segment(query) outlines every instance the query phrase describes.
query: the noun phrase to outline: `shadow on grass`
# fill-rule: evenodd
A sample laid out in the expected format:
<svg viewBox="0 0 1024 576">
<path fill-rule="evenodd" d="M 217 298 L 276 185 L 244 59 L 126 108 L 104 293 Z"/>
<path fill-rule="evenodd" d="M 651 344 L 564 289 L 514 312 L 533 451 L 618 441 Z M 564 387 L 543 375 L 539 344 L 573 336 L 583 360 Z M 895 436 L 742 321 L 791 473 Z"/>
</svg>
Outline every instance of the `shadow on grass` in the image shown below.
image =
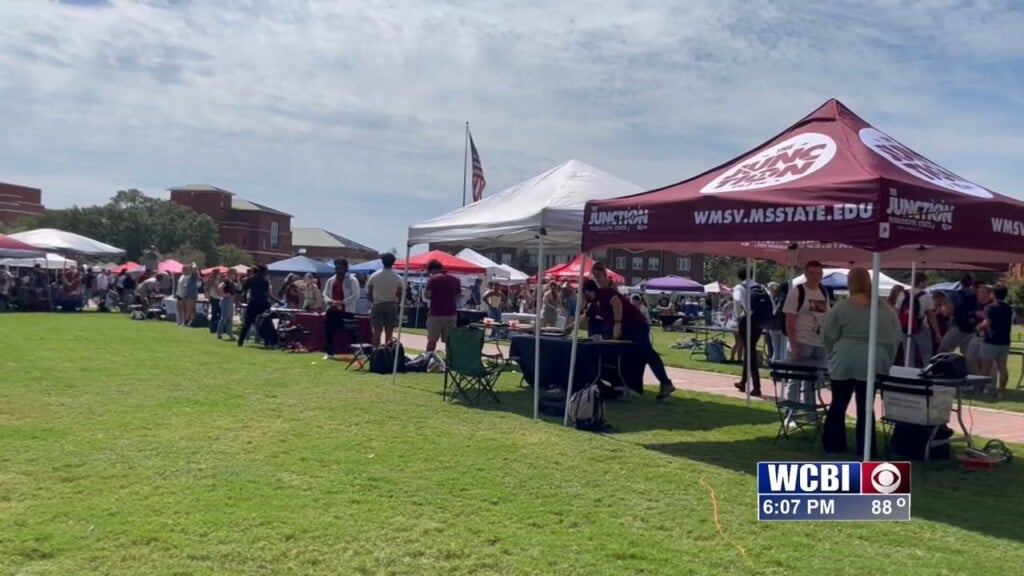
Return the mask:
<svg viewBox="0 0 1024 576">
<path fill-rule="evenodd" d="M 605 401 L 605 418 L 610 426 L 609 434 L 640 432 L 654 430 L 676 430 L 703 431 L 738 425 L 760 425 L 778 422 L 777 414 L 773 411 L 753 409 L 740 405 L 695 397 L 678 392 L 670 398 L 660 401 L 656 400 L 653 391 L 647 390 L 644 395 Z M 502 411 L 532 418 L 534 397 L 532 388 L 505 389 L 497 389 L 498 404 L 486 395 L 481 396 L 479 403 L 473 401 L 476 393 L 470 395 L 471 402 L 461 397 L 452 403 L 487 411 Z M 541 417 L 546 420 L 561 423 L 563 419 L 561 410 L 557 415 L 541 411 Z"/>
<path fill-rule="evenodd" d="M 930 466 L 915 462 L 912 473 L 912 517 L 950 525 L 969 531 L 1014 541 L 1024 541 L 1024 524 L 1020 520 L 1020 511 L 1024 509 L 1024 493 L 1019 489 L 1024 483 L 1024 468 L 1012 463 L 996 470 L 964 471 L 955 460 L 931 463 Z M 773 437 L 714 442 L 702 441 L 644 445 L 650 450 L 751 475 L 751 492 L 756 491 L 756 462 L 769 460 L 792 461 L 814 461 L 835 460 L 834 456 L 822 453 L 819 443 L 813 450 L 807 441 L 797 438 L 775 444 Z M 855 460 L 856 456 L 851 452 L 845 460 Z"/>
</svg>

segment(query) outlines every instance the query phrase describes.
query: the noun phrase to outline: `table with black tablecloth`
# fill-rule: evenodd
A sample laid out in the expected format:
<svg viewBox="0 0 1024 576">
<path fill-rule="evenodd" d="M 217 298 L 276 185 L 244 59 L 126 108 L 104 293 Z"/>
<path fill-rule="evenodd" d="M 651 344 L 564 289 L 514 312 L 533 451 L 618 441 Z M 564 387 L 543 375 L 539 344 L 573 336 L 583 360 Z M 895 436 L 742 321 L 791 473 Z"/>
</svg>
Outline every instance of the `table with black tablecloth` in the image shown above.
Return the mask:
<svg viewBox="0 0 1024 576">
<path fill-rule="evenodd" d="M 299 336 L 304 348 L 309 351 L 323 351 L 325 347 L 326 334 L 325 327 L 325 315 L 321 313 L 307 312 L 292 314 L 293 323 L 309 333 Z M 349 353 L 352 342 L 348 331 L 344 327 L 340 327 L 335 331 L 334 338 L 335 352 L 342 354 Z M 355 318 L 359 326 L 358 334 L 361 343 L 372 342 L 372 328 L 369 317 L 356 315 Z"/>
<path fill-rule="evenodd" d="M 599 379 L 617 387 L 624 385 L 634 392 L 642 394 L 645 363 L 633 354 L 634 346 L 631 342 L 581 339 L 578 344 L 573 390 L 577 390 Z M 541 336 L 541 372 L 539 380 L 543 388 L 565 388 L 568 382 L 572 343 L 572 339 L 567 337 Z M 512 336 L 508 355 L 518 359 L 524 378 L 529 385 L 534 385 L 535 340 L 532 336 Z"/>
</svg>

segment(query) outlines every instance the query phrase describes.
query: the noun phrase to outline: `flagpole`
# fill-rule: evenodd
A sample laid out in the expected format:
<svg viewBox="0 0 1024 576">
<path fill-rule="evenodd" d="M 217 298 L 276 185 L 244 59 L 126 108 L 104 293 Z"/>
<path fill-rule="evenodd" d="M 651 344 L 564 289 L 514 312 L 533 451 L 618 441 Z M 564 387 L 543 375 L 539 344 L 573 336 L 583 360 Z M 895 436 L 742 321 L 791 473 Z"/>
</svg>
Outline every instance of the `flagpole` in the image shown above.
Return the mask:
<svg viewBox="0 0 1024 576">
<path fill-rule="evenodd" d="M 462 206 L 464 207 L 466 204 L 467 164 L 469 141 L 469 124 L 468 120 L 465 124 L 465 133 L 464 156 L 463 181 L 462 194 Z"/>
</svg>

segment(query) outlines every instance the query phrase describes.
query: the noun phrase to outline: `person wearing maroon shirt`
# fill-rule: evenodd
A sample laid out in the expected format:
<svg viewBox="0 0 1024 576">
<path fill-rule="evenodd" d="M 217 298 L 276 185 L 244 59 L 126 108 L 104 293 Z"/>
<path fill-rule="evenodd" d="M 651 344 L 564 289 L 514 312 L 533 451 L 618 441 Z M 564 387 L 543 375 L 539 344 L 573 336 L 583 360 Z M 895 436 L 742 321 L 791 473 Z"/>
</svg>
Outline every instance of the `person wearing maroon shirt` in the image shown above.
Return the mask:
<svg viewBox="0 0 1024 576">
<path fill-rule="evenodd" d="M 675 388 L 668 376 L 662 359 L 653 347 L 650 334 L 650 327 L 643 313 L 623 296 L 608 278 L 607 271 L 602 263 L 596 261 L 591 268 L 592 280 L 584 282 L 583 290 L 589 300 L 596 302 L 597 313 L 607 325 L 611 325 L 611 340 L 628 340 L 633 343 L 636 352 L 648 365 L 660 384 L 660 390 L 657 396 L 658 400 L 666 398 L 674 392 Z"/>
<path fill-rule="evenodd" d="M 427 339 L 426 352 L 435 352 L 438 339 L 446 343 L 448 331 L 457 326 L 457 300 L 462 289 L 460 281 L 443 270 L 442 264 L 436 258 L 428 263 L 427 270 L 430 276 L 425 288 L 424 297 L 430 304 L 427 322 Z"/>
</svg>

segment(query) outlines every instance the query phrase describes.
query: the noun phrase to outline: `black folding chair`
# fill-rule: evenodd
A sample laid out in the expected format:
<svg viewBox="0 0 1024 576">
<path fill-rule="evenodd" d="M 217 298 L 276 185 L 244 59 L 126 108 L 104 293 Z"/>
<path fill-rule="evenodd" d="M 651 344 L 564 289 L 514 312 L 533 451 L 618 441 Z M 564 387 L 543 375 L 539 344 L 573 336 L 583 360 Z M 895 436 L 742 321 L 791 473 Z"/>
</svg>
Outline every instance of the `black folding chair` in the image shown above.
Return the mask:
<svg viewBox="0 0 1024 576">
<path fill-rule="evenodd" d="M 369 366 L 370 357 L 375 347 L 369 343 L 361 342 L 360 327 L 358 320 L 353 318 L 344 318 L 342 321 L 343 330 L 349 335 L 351 358 L 344 370 L 348 370 L 354 366 L 357 370 L 361 370 Z"/>
<path fill-rule="evenodd" d="M 477 404 L 485 393 L 498 403 L 500 402 L 494 390 L 495 385 L 502 374 L 510 366 L 510 360 L 497 355 L 484 354 L 484 329 L 468 327 L 450 329 L 446 345 L 446 359 L 443 397 L 445 401 L 454 400 L 457 395 Z"/>
<path fill-rule="evenodd" d="M 822 398 L 819 381 L 822 377 L 820 369 L 814 367 L 772 366 L 770 372 L 773 383 L 780 424 L 775 442 L 789 438 L 789 424 L 792 423 L 800 432 L 812 430 L 811 443 L 812 447 L 821 434 L 828 407 Z M 803 394 L 799 394 L 798 400 L 787 400 L 784 393 L 787 382 L 793 385 L 808 386 L 812 389 L 812 404 L 802 402 Z"/>
</svg>

